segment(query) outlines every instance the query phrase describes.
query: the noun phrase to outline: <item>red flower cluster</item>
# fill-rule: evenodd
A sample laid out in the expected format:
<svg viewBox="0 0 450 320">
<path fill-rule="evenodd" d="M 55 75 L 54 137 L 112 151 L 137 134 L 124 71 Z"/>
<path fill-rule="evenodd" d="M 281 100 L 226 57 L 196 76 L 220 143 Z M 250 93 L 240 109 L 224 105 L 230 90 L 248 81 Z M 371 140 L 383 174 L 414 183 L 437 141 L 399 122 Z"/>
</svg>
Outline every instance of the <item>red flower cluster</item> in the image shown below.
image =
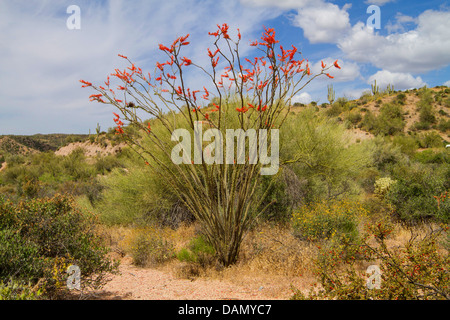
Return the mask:
<svg viewBox="0 0 450 320">
<path fill-rule="evenodd" d="M 216 32 L 209 32 L 208 34 L 213 36 L 218 37 L 221 35 L 222 35 L 224 39 L 230 39 L 228 32 L 229 27 L 228 24 L 225 23 L 221 25 L 223 26 L 217 25 L 218 29 Z"/>
<path fill-rule="evenodd" d="M 117 126 L 116 130 L 116 134 L 123 134 L 124 132 L 122 128 L 123 124 L 122 120 L 121 122 L 120 120 L 120 116 L 117 114 L 113 112 L 113 113 L 116 118 L 114 118 L 114 122 L 115 122 Z"/>
</svg>

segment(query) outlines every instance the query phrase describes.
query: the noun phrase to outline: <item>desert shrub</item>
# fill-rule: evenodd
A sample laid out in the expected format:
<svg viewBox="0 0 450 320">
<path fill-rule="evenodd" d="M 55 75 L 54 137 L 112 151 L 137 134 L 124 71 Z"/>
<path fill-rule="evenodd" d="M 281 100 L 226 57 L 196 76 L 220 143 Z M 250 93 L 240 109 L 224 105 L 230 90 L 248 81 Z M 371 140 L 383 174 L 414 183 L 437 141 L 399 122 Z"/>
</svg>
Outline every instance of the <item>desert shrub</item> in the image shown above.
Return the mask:
<svg viewBox="0 0 450 320">
<path fill-rule="evenodd" d="M 399 147 L 401 152 L 409 156 L 409 157 L 413 157 L 418 149 L 419 145 L 415 137 L 404 135 L 397 135 L 393 137 L 392 142 L 394 146 L 398 146 Z"/>
<path fill-rule="evenodd" d="M 415 122 L 411 127 L 412 130 L 429 130 L 431 128 L 431 124 L 428 122 L 424 122 L 418 121 L 420 122 Z"/>
<path fill-rule="evenodd" d="M 0 279 L 6 281 L 11 278 L 22 281 L 26 281 L 35 286 L 41 280 L 41 287 L 46 291 L 46 296 L 50 296 L 66 289 L 64 285 L 67 278 L 66 268 L 70 265 L 78 265 L 81 270 L 81 288 L 99 288 L 106 282 L 105 276 L 107 272 L 114 272 L 117 265 L 107 258 L 108 249 L 104 244 L 102 238 L 95 233 L 96 218 L 90 214 L 81 212 L 70 198 L 63 196 L 55 196 L 54 198 L 25 200 L 15 204 L 0 198 Z"/>
<path fill-rule="evenodd" d="M 450 97 L 447 97 L 446 99 L 442 101 L 442 105 L 447 108 L 450 108 Z M 450 89 L 445 89 L 448 90 L 450 91 Z"/>
<path fill-rule="evenodd" d="M 423 148 L 429 148 L 442 147 L 443 145 L 443 141 L 440 135 L 435 131 L 431 131 L 431 132 L 420 133 L 420 134 L 416 136 L 420 147 Z"/>
<path fill-rule="evenodd" d="M 173 258 L 175 254 L 174 247 L 171 241 L 168 239 L 163 230 L 151 226 L 143 229 L 138 229 L 135 236 L 131 241 L 130 247 L 130 252 L 133 259 L 133 263 L 138 266 L 145 267 L 145 266 L 162 264 Z"/>
<path fill-rule="evenodd" d="M 0 280 L 0 300 L 37 300 L 41 297 L 42 293 L 42 289 L 33 286 L 29 283 L 21 282 L 15 280 L 11 280 L 6 282 Z"/>
<path fill-rule="evenodd" d="M 198 235 L 200 236 L 195 237 L 191 240 L 186 248 L 182 248 L 176 255 L 178 259 L 183 262 L 198 263 L 200 267 L 204 268 L 210 265 L 215 261 L 214 256 L 215 258 L 215 252 L 214 248 L 210 245 L 202 235 Z"/>
<path fill-rule="evenodd" d="M 382 300 L 411 300 L 450 299 L 450 256 L 440 250 L 438 243 L 443 233 L 448 227 L 440 227 L 429 232 L 422 236 L 411 235 L 411 240 L 399 248 L 392 248 L 387 245 L 386 241 L 393 232 L 393 226 L 387 222 L 382 222 L 368 225 L 361 243 L 347 246 L 345 254 L 338 248 L 322 248 L 316 263 L 316 270 L 320 287 L 316 283 L 307 295 L 295 289 L 294 300 L 314 299 L 365 300 L 369 299 Z M 376 263 L 380 270 L 380 288 L 370 288 L 367 284 L 373 280 L 371 275 L 367 274 L 365 269 L 360 268 L 361 262 Z"/>
<path fill-rule="evenodd" d="M 319 202 L 302 207 L 295 212 L 292 217 L 292 225 L 295 235 L 301 238 L 314 241 L 324 239 L 340 239 L 344 237 L 347 239 L 356 240 L 358 237 L 358 229 L 359 219 L 367 215 L 366 211 L 361 204 L 354 202 L 350 202 L 346 200 L 337 201 Z"/>
<path fill-rule="evenodd" d="M 410 222 L 427 219 L 433 219 L 447 222 L 450 217 L 450 205 L 444 208 L 439 212 L 435 202 L 434 196 L 438 195 L 445 191 L 449 188 L 449 173 L 448 166 L 430 165 L 424 165 L 419 163 L 416 163 L 402 170 L 394 171 L 394 176 L 397 182 L 391 186 L 385 198 L 392 204 L 395 213 L 397 217 L 405 221 Z"/>
<path fill-rule="evenodd" d="M 325 112 L 327 116 L 332 117 L 336 117 L 340 115 L 341 113 L 345 111 L 348 105 L 348 101 L 346 98 L 340 97 L 331 105 L 331 108 L 327 109 Z"/>
<path fill-rule="evenodd" d="M 371 132 L 376 126 L 376 116 L 369 110 L 368 109 L 364 116 L 361 123 L 361 128 L 367 131 Z"/>
<path fill-rule="evenodd" d="M 421 95 L 421 97 L 419 101 L 418 101 L 416 105 L 419 112 L 419 116 L 420 122 L 424 123 L 428 123 L 432 124 L 436 122 L 436 118 L 435 111 L 433 107 L 433 98 L 431 94 L 431 91 L 427 90 L 425 90 Z"/>
<path fill-rule="evenodd" d="M 120 160 L 117 156 L 113 156 L 109 155 L 110 156 L 99 156 L 97 157 L 94 165 L 97 172 L 104 175 L 105 174 L 111 172 L 114 168 L 118 167 L 122 167 L 122 164 Z"/>
<path fill-rule="evenodd" d="M 305 196 L 305 186 L 304 180 L 300 180 L 293 170 L 288 166 L 281 168 L 279 173 L 275 178 L 263 176 L 257 190 L 258 197 L 263 199 L 257 210 L 262 213 L 258 215 L 258 219 L 264 221 L 269 221 L 279 223 L 287 223 L 289 220 L 294 209 L 301 204 Z"/>
<path fill-rule="evenodd" d="M 384 104 L 380 109 L 380 113 L 376 120 L 374 130 L 372 131 L 376 134 L 389 135 L 394 135 L 395 133 L 402 132 L 404 128 L 405 124 L 403 117 L 403 111 L 401 106 L 396 104 Z"/>
<path fill-rule="evenodd" d="M 446 132 L 446 131 L 450 130 L 450 120 L 441 119 L 439 123 L 437 128 L 442 132 Z"/>
<path fill-rule="evenodd" d="M 99 200 L 96 204 L 95 210 L 98 212 L 103 223 L 110 225 L 118 224 L 125 225 L 137 224 L 144 225 L 150 223 L 155 223 L 163 225 L 169 224 L 174 227 L 185 221 L 192 221 L 192 215 L 188 213 L 170 188 L 168 188 L 158 176 L 150 171 L 147 167 L 139 163 L 129 162 L 126 171 L 119 168 L 114 169 L 109 175 L 102 178 L 100 182 L 104 189 Z"/>
<path fill-rule="evenodd" d="M 362 146 L 368 150 L 367 152 L 370 156 L 372 165 L 378 170 L 383 173 L 388 174 L 392 169 L 392 167 L 400 163 L 404 163 L 409 162 L 407 158 L 401 151 L 400 147 L 393 144 L 389 139 L 384 137 L 378 136 L 373 139 L 367 140 L 362 143 Z"/>
<path fill-rule="evenodd" d="M 293 118 L 288 119 L 280 134 L 281 139 L 280 154 L 280 162 L 290 167 L 297 177 L 301 178 L 304 194 L 304 202 L 310 202 L 320 199 L 329 199 L 348 194 L 359 192 L 359 186 L 355 183 L 355 178 L 360 170 L 370 165 L 371 158 L 369 149 L 359 144 L 348 145 L 348 142 L 343 125 L 330 118 L 314 113 L 312 109 L 307 109 Z"/>
<path fill-rule="evenodd" d="M 350 112 L 349 112 L 346 119 L 351 123 L 354 125 L 358 124 L 362 119 L 361 113 L 357 110 L 355 110 Z"/>
<path fill-rule="evenodd" d="M 448 155 L 448 152 L 444 151 L 437 151 L 429 149 L 418 152 L 414 155 L 414 160 L 424 164 L 428 164 L 433 163 L 438 164 L 442 164 L 446 163 L 450 164 L 450 159 Z"/>
<path fill-rule="evenodd" d="M 398 95 L 397 93 L 396 99 L 395 97 L 396 103 L 403 105 L 406 103 L 406 95 L 403 93 L 399 93 Z"/>
</svg>

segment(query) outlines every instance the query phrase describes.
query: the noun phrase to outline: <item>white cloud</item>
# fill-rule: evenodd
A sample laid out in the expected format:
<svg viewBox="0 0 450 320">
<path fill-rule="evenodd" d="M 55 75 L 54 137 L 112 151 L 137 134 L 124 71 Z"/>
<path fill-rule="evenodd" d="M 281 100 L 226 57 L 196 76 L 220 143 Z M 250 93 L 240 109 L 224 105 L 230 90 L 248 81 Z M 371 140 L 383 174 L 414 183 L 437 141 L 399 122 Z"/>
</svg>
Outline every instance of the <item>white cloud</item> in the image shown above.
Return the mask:
<svg viewBox="0 0 450 320">
<path fill-rule="evenodd" d="M 422 13 L 417 20 L 417 28 L 404 33 L 392 34 L 385 37 L 380 35 L 370 28 L 367 28 L 364 23 L 360 22 L 353 26 L 351 32 L 345 37 L 339 41 L 338 46 L 350 59 L 360 62 L 369 62 L 379 68 L 395 72 L 401 72 L 420 73 L 441 68 L 450 64 L 450 32 L 450 12 L 446 11 L 437 11 L 429 10 Z"/>
<path fill-rule="evenodd" d="M 351 4 L 345 4 L 342 8 L 332 3 L 327 2 L 323 0 L 241 0 L 241 3 L 251 6 L 278 8 L 285 10 L 295 9 L 298 13 L 293 15 L 292 22 L 294 25 L 302 28 L 304 32 L 304 36 L 312 43 L 317 43 L 336 42 L 339 37 L 344 33 L 350 30 L 349 13 L 346 11 L 351 8 Z"/>
<path fill-rule="evenodd" d="M 170 44 L 176 37 L 190 33 L 191 46 L 185 46 L 183 54 L 202 65 L 207 65 L 206 47 L 211 46 L 211 37 L 206 33 L 217 30 L 216 23 L 228 23 L 235 34 L 237 27 L 242 32 L 242 50 L 247 50 L 245 44 L 259 36 L 262 21 L 276 17 L 275 11 L 267 8 L 243 7 L 238 0 L 223 2 L 207 2 L 194 0 L 182 1 L 153 1 L 143 0 L 130 2 L 122 0 L 100 2 L 85 0 L 76 1 L 81 10 L 81 30 L 68 30 L 66 26 L 67 14 L 66 9 L 71 1 L 0 1 L 0 69 L 2 73 L 0 80 L 0 134 L 14 133 L 23 134 L 58 132 L 87 132 L 99 122 L 103 129 L 112 125 L 112 107 L 90 102 L 88 96 L 94 92 L 88 89 L 81 89 L 80 78 L 100 85 L 115 68 L 123 69 L 128 65 L 116 55 L 120 53 L 132 58 L 144 71 L 149 71 L 153 74 L 155 61 L 161 61 L 164 57 L 158 49 L 158 43 Z M 187 76 L 189 82 L 202 87 L 202 78 L 193 73 Z"/>
<path fill-rule="evenodd" d="M 348 98 L 351 99 L 359 99 L 365 91 L 368 91 L 367 87 L 362 89 L 346 89 L 342 92 L 343 96 Z"/>
<path fill-rule="evenodd" d="M 351 29 L 348 11 L 347 13 L 348 5 L 341 9 L 336 5 L 331 3 L 327 3 L 319 1 L 314 5 L 302 8 L 298 10 L 298 14 L 294 17 L 293 21 L 294 25 L 301 27 L 304 32 L 304 36 L 312 43 L 335 43 L 340 37 Z"/>
<path fill-rule="evenodd" d="M 312 0 L 241 0 L 241 3 L 245 5 L 253 6 L 266 7 L 276 7 L 284 9 L 295 9 L 305 6 L 318 1 Z"/>
<path fill-rule="evenodd" d="M 396 0 L 366 0 L 365 3 L 368 4 L 372 4 L 381 6 L 385 4 L 390 2 L 394 2 Z"/>
<path fill-rule="evenodd" d="M 301 92 L 303 93 L 298 94 L 293 97 L 291 102 L 293 103 L 300 102 L 298 103 L 309 104 L 312 100 L 312 98 L 310 94 L 306 92 Z"/>
<path fill-rule="evenodd" d="M 445 82 L 444 81 L 443 85 L 449 87 L 450 87 L 450 80 L 449 80 Z"/>
<path fill-rule="evenodd" d="M 399 32 L 405 32 L 405 25 L 417 24 L 418 23 L 418 19 L 413 17 L 402 14 L 398 11 L 395 18 L 396 21 L 397 22 L 393 23 L 389 20 L 385 27 L 387 29 L 388 33 Z"/>
<path fill-rule="evenodd" d="M 335 78 L 331 81 L 336 82 L 345 82 L 352 81 L 356 79 L 361 77 L 360 70 L 358 64 L 353 62 L 345 61 L 338 59 L 338 65 L 342 68 L 340 69 L 335 68 L 334 66 L 325 73 L 328 73 Z M 337 60 L 330 57 L 324 59 L 315 63 L 311 67 L 311 72 L 314 74 L 320 73 L 322 69 L 321 64 L 322 60 L 327 67 L 332 65 Z M 322 79 L 328 79 L 328 77 L 322 77 Z"/>
<path fill-rule="evenodd" d="M 370 76 L 367 82 L 369 84 L 373 84 L 375 79 L 377 84 L 380 88 L 380 90 L 384 90 L 389 84 L 394 86 L 395 90 L 402 90 L 415 88 L 419 88 L 428 85 L 419 77 L 414 77 L 408 73 L 398 73 L 392 72 L 385 70 L 381 70 L 374 74 L 375 75 Z"/>
</svg>

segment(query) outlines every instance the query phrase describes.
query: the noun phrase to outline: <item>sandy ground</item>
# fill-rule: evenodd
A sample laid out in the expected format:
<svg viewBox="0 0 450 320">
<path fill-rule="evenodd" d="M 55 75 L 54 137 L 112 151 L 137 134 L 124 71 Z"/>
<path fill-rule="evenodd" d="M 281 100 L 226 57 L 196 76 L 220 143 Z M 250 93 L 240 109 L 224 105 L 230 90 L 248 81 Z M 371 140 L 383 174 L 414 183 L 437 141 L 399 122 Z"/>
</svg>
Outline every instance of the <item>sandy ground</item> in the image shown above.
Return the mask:
<svg viewBox="0 0 450 320">
<path fill-rule="evenodd" d="M 66 146 L 60 148 L 59 150 L 55 151 L 55 155 L 62 156 L 66 156 L 68 155 L 78 148 L 84 149 L 86 157 L 94 157 L 98 155 L 104 156 L 117 154 L 126 144 L 120 144 L 113 147 L 109 145 L 107 147 L 103 147 L 96 144 L 92 144 L 88 142 L 77 142 L 75 143 L 71 143 Z"/>
<path fill-rule="evenodd" d="M 176 277 L 173 273 L 167 270 L 150 268 L 142 268 L 131 265 L 131 258 L 124 258 L 119 268 L 121 274 L 111 276 L 111 280 L 104 286 L 102 290 L 95 292 L 95 296 L 100 299 L 109 300 L 113 299 L 134 300 L 278 300 L 276 299 L 284 300 L 288 299 L 293 295 L 289 285 L 285 280 L 281 281 L 275 277 L 265 277 L 262 275 L 261 279 L 248 279 L 244 277 L 240 278 L 238 284 L 233 281 L 215 278 L 201 277 L 189 280 Z"/>
</svg>

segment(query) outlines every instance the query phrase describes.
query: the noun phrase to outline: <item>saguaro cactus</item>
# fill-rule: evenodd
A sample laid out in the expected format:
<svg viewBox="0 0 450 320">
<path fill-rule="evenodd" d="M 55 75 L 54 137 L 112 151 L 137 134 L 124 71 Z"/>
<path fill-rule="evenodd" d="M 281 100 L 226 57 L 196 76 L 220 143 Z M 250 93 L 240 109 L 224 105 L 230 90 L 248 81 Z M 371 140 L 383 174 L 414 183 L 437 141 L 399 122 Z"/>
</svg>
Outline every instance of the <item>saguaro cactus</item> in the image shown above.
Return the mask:
<svg viewBox="0 0 450 320">
<path fill-rule="evenodd" d="M 374 80 L 374 84 L 371 85 L 372 93 L 374 95 L 378 94 L 379 92 L 379 88 L 376 83 L 376 80 Z"/>
<path fill-rule="evenodd" d="M 391 84 L 388 84 L 386 90 L 388 94 L 390 94 L 394 93 L 395 89 L 394 91 L 394 85 L 391 86 Z"/>
<path fill-rule="evenodd" d="M 327 97 L 330 104 L 330 105 L 333 104 L 333 103 L 335 99 L 335 92 L 333 88 L 333 85 L 329 84 L 331 85 L 328 85 L 328 93 Z"/>
</svg>

